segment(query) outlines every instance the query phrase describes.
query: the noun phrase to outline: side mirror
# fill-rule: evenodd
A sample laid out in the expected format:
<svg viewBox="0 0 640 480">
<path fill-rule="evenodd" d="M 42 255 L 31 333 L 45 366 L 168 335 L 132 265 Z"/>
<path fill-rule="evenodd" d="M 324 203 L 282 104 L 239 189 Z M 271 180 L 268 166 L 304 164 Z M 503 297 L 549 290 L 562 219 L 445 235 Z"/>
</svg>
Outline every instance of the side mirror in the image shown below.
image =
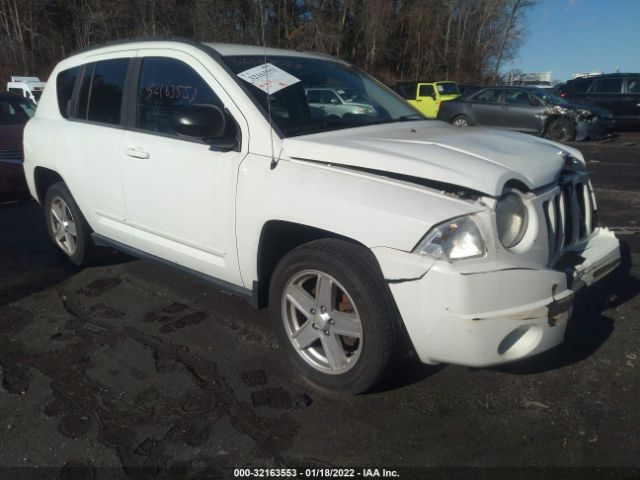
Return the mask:
<svg viewBox="0 0 640 480">
<path fill-rule="evenodd" d="M 179 135 L 188 136 L 205 140 L 222 138 L 225 132 L 226 126 L 226 120 L 223 112 L 219 107 L 212 105 L 196 104 L 188 106 L 177 111 L 173 116 L 172 120 L 173 126 Z"/>
</svg>

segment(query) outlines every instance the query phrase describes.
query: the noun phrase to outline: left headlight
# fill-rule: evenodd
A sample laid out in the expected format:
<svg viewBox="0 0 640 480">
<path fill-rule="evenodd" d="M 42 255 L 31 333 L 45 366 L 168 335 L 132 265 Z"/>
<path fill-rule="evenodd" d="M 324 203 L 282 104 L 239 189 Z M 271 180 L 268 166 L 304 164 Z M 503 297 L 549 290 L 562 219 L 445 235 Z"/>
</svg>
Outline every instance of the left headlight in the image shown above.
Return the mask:
<svg viewBox="0 0 640 480">
<path fill-rule="evenodd" d="M 441 260 L 456 260 L 484 256 L 486 252 L 485 243 L 479 230 L 475 222 L 468 216 L 458 217 L 435 226 L 429 231 L 416 247 L 414 251 L 419 254 L 432 257 Z"/>
<path fill-rule="evenodd" d="M 528 223 L 527 209 L 519 194 L 513 193 L 506 193 L 498 202 L 496 206 L 496 219 L 498 235 L 503 246 L 508 249 L 512 248 L 519 244 L 526 232 Z"/>
</svg>

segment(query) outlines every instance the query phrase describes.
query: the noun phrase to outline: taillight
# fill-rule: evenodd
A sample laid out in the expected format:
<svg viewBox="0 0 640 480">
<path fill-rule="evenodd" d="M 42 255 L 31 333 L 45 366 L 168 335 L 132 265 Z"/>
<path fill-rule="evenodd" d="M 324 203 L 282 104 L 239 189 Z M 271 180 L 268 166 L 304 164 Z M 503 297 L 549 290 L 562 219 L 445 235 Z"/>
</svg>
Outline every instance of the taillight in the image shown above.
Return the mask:
<svg viewBox="0 0 640 480">
<path fill-rule="evenodd" d="M 564 98 L 567 97 L 567 93 L 566 92 L 562 92 L 560 95 L 560 97 Z"/>
</svg>

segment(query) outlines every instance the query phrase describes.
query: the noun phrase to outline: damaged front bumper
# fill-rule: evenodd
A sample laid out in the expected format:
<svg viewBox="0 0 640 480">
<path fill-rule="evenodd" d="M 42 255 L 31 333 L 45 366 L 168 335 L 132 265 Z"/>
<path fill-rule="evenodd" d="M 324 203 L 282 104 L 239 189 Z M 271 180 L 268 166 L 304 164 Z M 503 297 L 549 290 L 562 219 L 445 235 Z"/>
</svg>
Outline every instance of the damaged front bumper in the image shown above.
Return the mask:
<svg viewBox="0 0 640 480">
<path fill-rule="evenodd" d="M 564 269 L 522 267 L 495 262 L 478 262 L 471 266 L 462 262 L 452 263 L 421 258 L 416 260 L 414 255 L 383 248 L 373 248 L 384 273 L 414 347 L 422 362 L 431 364 L 443 362 L 477 367 L 501 364 L 531 356 L 554 347 L 563 341 L 567 322 L 572 313 L 574 294 L 581 287 L 592 284 L 615 269 L 620 261 L 619 241 L 609 230 L 598 228 L 580 250 L 572 252 L 576 261 Z"/>
<path fill-rule="evenodd" d="M 613 132 L 615 125 L 615 121 L 612 119 L 596 116 L 589 119 L 580 118 L 576 120 L 576 135 L 575 140 L 578 141 L 589 140 L 596 141 L 608 138 Z"/>
</svg>

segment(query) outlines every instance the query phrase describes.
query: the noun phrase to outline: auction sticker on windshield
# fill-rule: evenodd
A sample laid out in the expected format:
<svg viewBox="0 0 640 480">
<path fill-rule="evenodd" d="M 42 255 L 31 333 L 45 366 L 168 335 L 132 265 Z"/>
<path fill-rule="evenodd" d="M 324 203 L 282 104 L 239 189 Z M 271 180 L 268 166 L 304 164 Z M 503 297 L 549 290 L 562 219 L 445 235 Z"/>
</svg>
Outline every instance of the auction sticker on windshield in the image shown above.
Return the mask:
<svg viewBox="0 0 640 480">
<path fill-rule="evenodd" d="M 269 63 L 265 63 L 239 73 L 238 76 L 256 87 L 269 94 L 272 94 L 293 84 L 300 82 L 300 79 L 296 78 L 285 71 L 274 65 Z"/>
</svg>

